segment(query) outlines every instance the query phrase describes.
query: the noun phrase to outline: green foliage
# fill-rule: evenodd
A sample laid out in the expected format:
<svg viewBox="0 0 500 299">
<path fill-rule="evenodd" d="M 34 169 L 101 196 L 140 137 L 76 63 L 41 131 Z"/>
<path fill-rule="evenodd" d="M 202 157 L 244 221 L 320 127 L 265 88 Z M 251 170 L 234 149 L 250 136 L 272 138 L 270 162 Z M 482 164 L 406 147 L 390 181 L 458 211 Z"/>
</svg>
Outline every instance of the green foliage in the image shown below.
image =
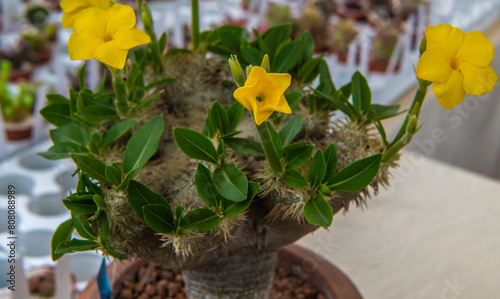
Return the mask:
<svg viewBox="0 0 500 299">
<path fill-rule="evenodd" d="M 194 159 L 202 160 L 213 163 L 217 163 L 217 153 L 215 147 L 209 139 L 203 135 L 195 131 L 183 128 L 174 128 L 173 132 L 175 141 L 181 150 L 188 156 Z"/>
<path fill-rule="evenodd" d="M 129 184 L 128 188 L 129 198 L 129 202 L 133 210 L 140 219 L 144 221 L 143 207 L 147 205 L 159 204 L 165 206 L 166 209 L 170 209 L 170 214 L 172 210 L 167 200 L 161 195 L 153 191 L 149 188 L 138 181 L 132 180 Z"/>
<path fill-rule="evenodd" d="M 328 183 L 331 190 L 340 191 L 353 192 L 361 189 L 367 186 L 371 182 L 378 172 L 382 156 L 381 154 L 376 154 L 360 160 L 358 160 L 350 164 L 331 177 Z"/>
<path fill-rule="evenodd" d="M 331 225 L 333 218 L 333 212 L 331 207 L 328 203 L 324 198 L 322 194 L 318 193 L 314 199 L 308 201 L 305 205 L 303 210 L 305 218 L 309 223 L 325 227 L 329 227 Z"/>
<path fill-rule="evenodd" d="M 73 223 L 72 219 L 69 219 L 59 225 L 55 231 L 52 237 L 51 242 L 51 257 L 53 261 L 55 261 L 60 258 L 64 254 L 58 254 L 55 252 L 57 247 L 63 242 L 64 242 L 69 240 L 74 229 Z"/>
<path fill-rule="evenodd" d="M 236 164 L 232 163 L 215 169 L 213 175 L 214 181 L 221 195 L 228 200 L 236 202 L 244 201 L 247 197 L 248 187 L 248 181 L 245 175 L 237 168 Z"/>
</svg>

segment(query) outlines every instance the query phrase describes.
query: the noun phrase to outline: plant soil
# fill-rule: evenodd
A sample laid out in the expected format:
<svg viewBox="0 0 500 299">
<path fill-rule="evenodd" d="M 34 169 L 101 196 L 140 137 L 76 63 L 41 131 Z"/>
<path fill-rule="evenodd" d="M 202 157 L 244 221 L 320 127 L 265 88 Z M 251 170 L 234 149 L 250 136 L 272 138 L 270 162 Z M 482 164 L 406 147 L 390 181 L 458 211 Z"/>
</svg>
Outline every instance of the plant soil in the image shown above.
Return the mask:
<svg viewBox="0 0 500 299">
<path fill-rule="evenodd" d="M 164 298 L 181 299 L 186 299 L 184 285 L 180 271 L 174 270 L 167 270 L 150 264 L 146 264 L 132 277 L 120 283 L 122 288 L 114 296 L 115 299 L 160 299 Z M 307 282 L 295 274 L 280 267 L 276 269 L 271 295 L 271 299 L 327 299 L 324 295 L 319 293 L 318 289 Z"/>
</svg>

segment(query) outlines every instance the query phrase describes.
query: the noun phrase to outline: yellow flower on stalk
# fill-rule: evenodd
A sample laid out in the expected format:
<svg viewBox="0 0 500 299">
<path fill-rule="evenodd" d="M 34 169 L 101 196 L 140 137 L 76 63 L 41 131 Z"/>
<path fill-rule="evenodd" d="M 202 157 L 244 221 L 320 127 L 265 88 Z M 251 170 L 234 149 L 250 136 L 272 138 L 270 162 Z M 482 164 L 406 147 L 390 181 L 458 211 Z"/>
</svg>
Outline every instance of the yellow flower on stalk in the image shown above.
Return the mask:
<svg viewBox="0 0 500 299">
<path fill-rule="evenodd" d="M 93 7 L 84 10 L 75 17 L 74 22 L 74 28 L 75 32 L 70 36 L 68 43 L 68 47 L 70 59 L 75 60 L 79 60 L 96 59 L 108 65 L 118 69 L 123 69 L 129 49 L 139 45 L 145 44 L 150 42 L 150 38 L 146 33 L 135 27 L 136 19 L 134 10 L 129 6 L 121 4 L 115 4 L 106 11 L 102 9 Z"/>
<path fill-rule="evenodd" d="M 291 110 L 284 96 L 284 93 L 291 83 L 291 74 L 267 73 L 265 69 L 258 66 L 254 66 L 243 86 L 235 90 L 233 97 L 248 110 L 253 112 L 255 122 L 258 125 L 262 124 L 274 111 L 290 114 Z"/>
<path fill-rule="evenodd" d="M 62 24 L 63 28 L 73 28 L 73 23 L 74 17 L 87 8 L 91 7 L 95 7 L 100 8 L 105 10 L 109 9 L 112 4 L 114 0 L 60 0 L 60 6 L 64 13 L 62 16 Z"/>
<path fill-rule="evenodd" d="M 446 24 L 440 24 L 425 29 L 426 43 L 426 48 L 417 65 L 416 76 L 421 79 L 433 82 L 433 90 L 437 97 L 438 102 L 444 109 L 451 109 L 463 101 L 465 93 L 475 96 L 489 92 L 493 89 L 498 77 L 490 65 L 494 57 L 494 47 L 484 34 L 478 31 L 474 31 L 463 33 L 459 28 Z"/>
</svg>

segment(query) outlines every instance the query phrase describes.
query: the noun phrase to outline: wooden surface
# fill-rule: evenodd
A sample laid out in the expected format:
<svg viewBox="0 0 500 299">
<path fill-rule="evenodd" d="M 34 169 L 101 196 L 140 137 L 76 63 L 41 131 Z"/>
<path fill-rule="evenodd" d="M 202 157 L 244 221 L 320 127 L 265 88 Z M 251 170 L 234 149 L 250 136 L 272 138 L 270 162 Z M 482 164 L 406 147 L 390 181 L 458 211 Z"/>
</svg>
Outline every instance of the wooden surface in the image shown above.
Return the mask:
<svg viewBox="0 0 500 299">
<path fill-rule="evenodd" d="M 393 172 L 392 188 L 374 197 L 368 202 L 369 208 L 363 210 L 353 207 L 345 216 L 338 214 L 329 230 L 321 230 L 302 239 L 299 243 L 334 263 L 352 280 L 365 298 L 397 299 L 406 298 L 498 298 L 500 289 L 498 282 L 500 275 L 500 182 L 409 152 L 405 152 L 400 168 Z"/>
</svg>

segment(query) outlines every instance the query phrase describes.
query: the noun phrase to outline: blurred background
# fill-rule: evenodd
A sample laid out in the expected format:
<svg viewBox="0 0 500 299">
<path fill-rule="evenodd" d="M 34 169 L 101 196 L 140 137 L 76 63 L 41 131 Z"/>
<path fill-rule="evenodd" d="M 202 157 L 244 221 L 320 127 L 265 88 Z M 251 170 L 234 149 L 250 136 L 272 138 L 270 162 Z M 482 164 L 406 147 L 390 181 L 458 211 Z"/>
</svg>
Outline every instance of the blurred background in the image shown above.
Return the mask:
<svg viewBox="0 0 500 299">
<path fill-rule="evenodd" d="M 96 61 L 70 61 L 66 42 L 73 31 L 61 27 L 61 12 L 58 0 L 0 0 L 0 200 L 7 199 L 7 185 L 16 184 L 21 205 L 18 211 L 21 231 L 25 236 L 30 233 L 39 239 L 25 237 L 20 250 L 28 267 L 50 264 L 49 249 L 50 236 L 59 223 L 68 218 L 68 213 L 59 200 L 77 185 L 70 175 L 74 170 L 71 163 L 45 161 L 35 154 L 50 147 L 49 130 L 53 128 L 41 118 L 38 112 L 47 104 L 46 94 L 57 93 L 67 96 L 69 88 L 78 88 L 77 72 L 86 62 L 86 83 L 91 89 L 96 87 L 105 69 Z M 262 32 L 271 26 L 292 22 L 295 37 L 307 29 L 313 35 L 318 55 L 325 54 L 335 85 L 340 86 L 349 81 L 355 70 L 360 70 L 368 79 L 374 102 L 384 104 L 400 104 L 403 109 L 409 108 L 416 86 L 414 68 L 419 56 L 419 45 L 425 27 L 441 23 L 449 23 L 465 31 L 481 30 L 497 48 L 492 66 L 500 75 L 500 0 L 294 0 L 290 1 L 270 0 L 226 0 L 216 1 L 200 0 L 201 30 L 224 24 L 235 24 Z M 495 88 L 492 93 L 476 97 L 466 96 L 464 102 L 451 110 L 444 110 L 433 100 L 427 99 L 423 107 L 420 122 L 425 124 L 409 147 L 410 150 L 500 181 L 500 88 Z M 190 0 L 150 0 L 156 32 L 166 31 L 168 35 L 168 47 L 186 47 L 190 39 Z M 97 269 L 101 260 L 99 256 L 90 254 L 72 255 L 71 266 L 76 274 L 76 280 L 80 289 Z M 396 118 L 385 123 L 388 135 L 395 134 L 403 118 Z M 1 219 L 0 236 L 5 237 L 8 229 L 4 226 L 5 204 L 0 206 Z M 135 1 L 115 0 L 120 2 L 135 6 Z M 2 277 L 0 288 L 6 288 Z M 5 259 L 0 253 L 0 262 L 5 263 Z M 430 88 L 429 97 L 434 97 Z"/>
</svg>

